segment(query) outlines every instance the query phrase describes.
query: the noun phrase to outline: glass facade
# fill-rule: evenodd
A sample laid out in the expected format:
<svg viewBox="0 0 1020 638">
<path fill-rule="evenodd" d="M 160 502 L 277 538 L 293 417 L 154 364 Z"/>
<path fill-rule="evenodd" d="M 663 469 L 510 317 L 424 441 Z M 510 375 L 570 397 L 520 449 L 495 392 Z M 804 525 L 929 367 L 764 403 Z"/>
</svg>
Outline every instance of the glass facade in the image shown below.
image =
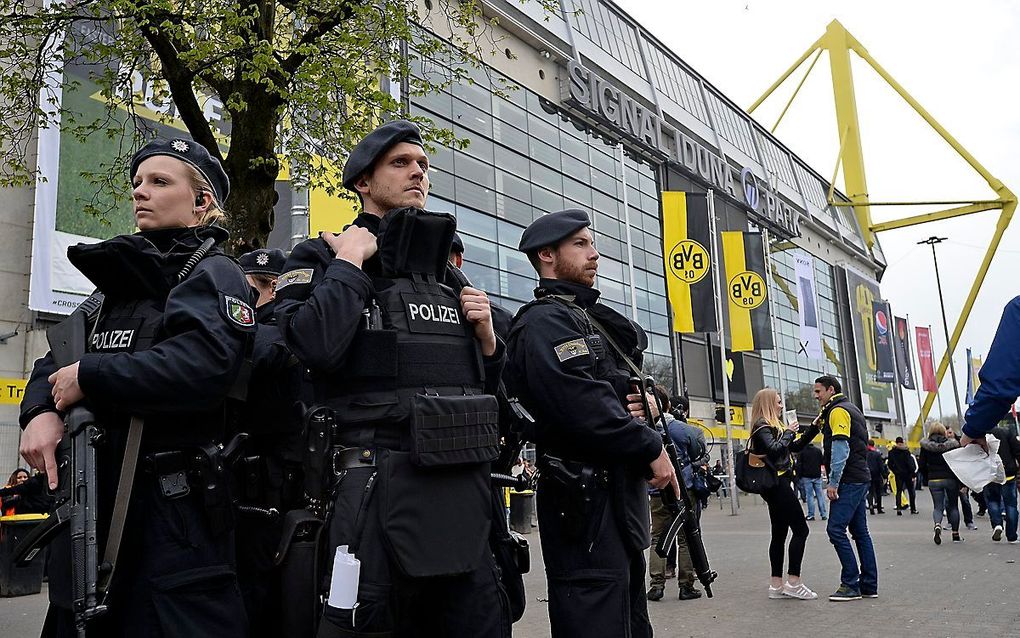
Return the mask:
<svg viewBox="0 0 1020 638">
<path fill-rule="evenodd" d="M 817 405 L 812 394 L 814 379 L 823 374 L 830 374 L 845 379 L 842 370 L 842 348 L 834 268 L 818 258 L 814 258 L 815 280 L 818 315 L 825 359 L 814 359 L 801 352 L 799 337 L 799 317 L 796 305 L 796 285 L 794 273 L 794 259 L 796 255 L 807 256 L 800 248 L 772 253 L 773 275 L 772 287 L 774 304 L 776 337 L 778 341 L 779 355 L 785 387 L 787 409 L 797 409 L 800 413 L 817 414 Z M 775 388 L 780 387 L 775 351 L 761 352 L 765 385 Z"/>
<path fill-rule="evenodd" d="M 448 91 L 410 98 L 410 114 L 427 118 L 470 142 L 464 149 L 441 147 L 432 155 L 430 210 L 450 212 L 457 217 L 458 231 L 465 244 L 465 272 L 474 284 L 487 291 L 495 301 L 512 312 L 531 299 L 538 279 L 526 257 L 516 249 L 524 228 L 542 214 L 572 207 L 584 209 L 592 215 L 597 248 L 600 252 L 598 286 L 603 302 L 638 322 L 649 335 L 646 363 L 663 382 L 674 377 L 662 255 L 658 187 L 655 168 L 625 156 L 620 146 L 592 136 L 543 106 L 541 97 L 491 69 L 477 69 L 470 72 L 473 82 L 452 84 Z M 413 73 L 444 73 L 443 68 L 418 68 Z"/>
</svg>

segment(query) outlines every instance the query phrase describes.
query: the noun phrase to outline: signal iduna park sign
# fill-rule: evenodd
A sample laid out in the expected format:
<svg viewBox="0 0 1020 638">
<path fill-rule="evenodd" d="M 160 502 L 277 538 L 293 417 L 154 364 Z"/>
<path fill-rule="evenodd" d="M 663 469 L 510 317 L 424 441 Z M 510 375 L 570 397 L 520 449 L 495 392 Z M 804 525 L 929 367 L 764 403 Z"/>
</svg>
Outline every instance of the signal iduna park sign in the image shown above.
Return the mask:
<svg viewBox="0 0 1020 638">
<path fill-rule="evenodd" d="M 667 122 L 657 114 L 609 82 L 575 61 L 568 61 L 566 79 L 562 82 L 561 97 L 567 107 L 581 112 L 588 118 L 650 151 L 654 154 L 682 167 L 692 174 L 745 205 L 755 223 L 784 238 L 799 237 L 800 212 L 758 182 L 748 167 L 742 170 L 730 165 L 728 161 Z"/>
</svg>

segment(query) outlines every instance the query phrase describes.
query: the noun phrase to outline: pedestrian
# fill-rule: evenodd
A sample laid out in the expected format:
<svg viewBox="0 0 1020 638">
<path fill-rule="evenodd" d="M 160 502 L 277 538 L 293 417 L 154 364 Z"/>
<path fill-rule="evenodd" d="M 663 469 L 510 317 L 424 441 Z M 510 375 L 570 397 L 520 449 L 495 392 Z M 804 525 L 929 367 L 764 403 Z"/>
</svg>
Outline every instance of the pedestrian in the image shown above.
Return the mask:
<svg viewBox="0 0 1020 638">
<path fill-rule="evenodd" d="M 876 449 L 874 440 L 869 438 L 867 449 L 867 461 L 871 479 L 871 483 L 868 498 L 868 506 L 871 514 L 883 514 L 882 499 L 885 489 L 888 473 L 888 469 L 880 451 Z"/>
<path fill-rule="evenodd" d="M 0 491 L 0 516 L 27 514 L 45 514 L 50 512 L 54 499 L 46 491 L 47 483 L 45 474 L 39 473 L 31 476 L 27 469 L 19 468 L 13 472 L 7 484 Z"/>
<path fill-rule="evenodd" d="M 337 446 L 328 466 L 337 474 L 327 544 L 326 582 L 336 581 L 332 603 L 325 605 L 319 635 L 470 636 L 499 638 L 510 634 L 510 620 L 496 564 L 488 543 L 495 509 L 489 479 L 498 448 L 495 393 L 505 349 L 494 333 L 487 295 L 468 286 L 457 292 L 444 284 L 455 225 L 454 216 L 423 211 L 429 190 L 429 161 L 418 126 L 399 119 L 376 128 L 353 149 L 343 170 L 343 186 L 357 195 L 363 210 L 341 234 L 328 232 L 299 244 L 290 255 L 277 288 L 277 320 L 287 346 L 310 372 L 316 403 L 334 412 Z M 361 562 L 356 588 L 345 580 L 347 572 L 331 569 L 334 562 L 342 567 Z M 339 598 L 344 583 L 353 586 L 356 602 Z"/>
<path fill-rule="evenodd" d="M 815 520 L 817 507 L 817 513 L 821 520 L 827 520 L 828 501 L 825 495 L 825 483 L 822 451 L 815 446 L 808 443 L 798 455 L 799 469 L 799 475 L 806 497 L 806 501 L 808 510 L 807 521 Z"/>
<path fill-rule="evenodd" d="M 878 570 L 874 547 L 867 523 L 867 495 L 870 488 L 871 478 L 866 458 L 868 435 L 864 413 L 842 393 L 841 384 L 835 377 L 824 375 L 815 379 L 814 394 L 820 405 L 820 413 L 812 427 L 812 438 L 819 427 L 823 435 L 824 463 L 829 472 L 827 495 L 830 502 L 829 518 L 826 531 L 841 563 L 840 586 L 828 597 L 832 602 L 878 597 Z M 847 534 L 848 529 L 854 540 L 857 556 Z"/>
<path fill-rule="evenodd" d="M 804 449 L 811 439 L 797 438 L 798 423 L 782 423 L 783 403 L 778 391 L 765 387 L 754 396 L 751 409 L 752 429 L 748 445 L 750 453 L 764 456 L 770 469 L 777 474 L 776 484 L 760 493 L 768 507 L 771 529 L 771 537 L 768 551 L 771 570 L 771 581 L 767 592 L 770 599 L 794 598 L 804 600 L 816 600 L 818 595 L 801 581 L 801 566 L 809 530 L 793 484 L 791 453 Z M 784 555 L 786 551 L 786 537 L 791 534 L 788 565 L 785 582 L 783 576 Z"/>
<path fill-rule="evenodd" d="M 239 262 L 248 282 L 259 293 L 255 303 L 257 329 L 252 356 L 252 366 L 247 399 L 235 428 L 249 435 L 234 469 L 238 485 L 243 486 L 237 495 L 239 523 L 236 534 L 237 573 L 251 628 L 251 638 L 284 635 L 285 610 L 292 603 L 287 594 L 295 585 L 281 582 L 281 568 L 275 565 L 275 557 L 281 542 L 284 514 L 303 507 L 303 448 L 301 415 L 295 404 L 302 396 L 303 370 L 284 342 L 275 317 L 275 290 L 287 256 L 280 250 L 259 249 L 240 256 Z"/>
<path fill-rule="evenodd" d="M 599 261 L 587 213 L 572 209 L 541 216 L 524 231 L 518 248 L 526 254 L 540 277 L 535 299 L 518 312 L 511 333 L 505 377 L 509 387 L 535 419 L 533 439 L 537 446 L 539 478 L 538 520 L 548 587 L 550 625 L 553 638 L 645 637 L 652 635 L 646 604 L 644 551 L 650 543 L 648 502 L 645 475 L 653 488 L 678 490 L 677 479 L 659 434 L 646 423 L 640 395 L 630 381 L 640 363 L 647 336 L 637 325 L 599 301 L 599 291 L 593 287 Z"/>
<path fill-rule="evenodd" d="M 902 498 L 904 490 L 908 493 L 910 514 L 918 514 L 915 501 L 915 480 L 918 466 L 915 458 L 904 441 L 903 437 L 896 437 L 894 447 L 888 452 L 888 467 L 895 479 L 896 485 L 895 503 L 897 514 L 901 516 L 903 511 Z"/>
<path fill-rule="evenodd" d="M 1018 540 L 1018 519 L 1016 478 L 1020 456 L 1020 440 L 1004 425 L 999 425 L 990 432 L 1000 440 L 998 451 L 1005 473 L 1005 481 L 1002 485 L 994 481 L 987 484 L 983 491 L 991 525 L 993 526 L 992 541 L 1000 541 L 1004 532 L 1008 542 L 1016 544 Z"/>
<path fill-rule="evenodd" d="M 960 481 L 960 487 L 959 508 L 963 524 L 970 530 L 976 530 L 978 529 L 974 520 L 974 514 L 972 506 L 970 502 L 970 490 Z M 946 426 L 946 437 L 951 440 L 960 441 L 960 435 L 956 433 L 951 426 Z"/>
<path fill-rule="evenodd" d="M 153 140 L 135 154 L 129 167 L 136 233 L 68 248 L 68 259 L 103 295 L 101 305 L 88 300 L 79 308 L 90 320 L 86 353 L 75 363 L 59 368 L 50 353 L 36 362 L 21 405 L 21 453 L 32 466 L 46 473 L 51 490 L 58 481 L 54 452 L 65 428 L 60 413 L 85 400 L 105 432 L 97 453 L 99 530 L 120 525 L 111 520 L 114 500 L 127 498 L 117 490 L 118 469 L 139 454 L 116 565 L 107 600 L 108 611 L 88 622 L 89 636 L 179 636 L 220 638 L 247 636 L 245 612 L 235 576 L 232 515 L 219 449 L 234 388 L 255 331 L 255 314 L 249 304 L 249 287 L 236 263 L 216 247 L 229 237 L 219 225 L 230 183 L 218 160 L 203 146 L 189 139 Z M 77 636 L 72 603 L 72 559 L 69 529 L 50 545 L 48 564 L 50 606 L 43 631 L 46 636 Z M 86 311 L 99 305 L 93 318 Z M 115 536 L 112 530 L 101 542 Z"/>
<path fill-rule="evenodd" d="M 923 482 L 929 489 L 933 503 L 934 541 L 937 546 L 941 544 L 942 521 L 944 511 L 952 530 L 952 541 L 961 543 L 959 500 L 961 496 L 961 484 L 943 457 L 944 453 L 960 446 L 959 442 L 946 436 L 947 429 L 940 423 L 935 423 L 929 429 L 928 437 L 921 441 L 921 449 L 919 459 L 919 469 Z"/>
<path fill-rule="evenodd" d="M 708 459 L 707 448 L 701 428 L 689 424 L 686 420 L 689 403 L 686 397 L 677 397 L 677 405 L 673 406 L 668 394 L 662 386 L 656 386 L 655 391 L 665 411 L 663 415 L 670 437 L 674 444 L 681 468 L 681 477 L 690 494 L 694 492 L 695 475 Z M 678 533 L 675 549 L 675 575 L 677 580 L 679 600 L 691 600 L 701 598 L 702 593 L 695 585 L 696 576 L 684 535 Z M 650 587 L 646 595 L 649 601 L 657 601 L 663 599 L 667 574 L 666 560 L 652 551 L 649 557 L 649 569 Z M 660 493 L 656 490 L 650 496 L 651 526 L 652 540 L 656 541 L 671 521 L 661 499 Z M 700 519 L 702 505 L 696 496 L 696 517 Z"/>
</svg>

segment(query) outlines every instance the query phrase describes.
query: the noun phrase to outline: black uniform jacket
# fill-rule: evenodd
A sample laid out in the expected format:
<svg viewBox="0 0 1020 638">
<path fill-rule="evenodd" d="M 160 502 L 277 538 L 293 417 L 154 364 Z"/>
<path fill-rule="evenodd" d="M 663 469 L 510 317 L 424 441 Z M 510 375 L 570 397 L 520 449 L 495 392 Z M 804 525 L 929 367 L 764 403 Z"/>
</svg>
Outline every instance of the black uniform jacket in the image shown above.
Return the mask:
<svg viewBox="0 0 1020 638">
<path fill-rule="evenodd" d="M 234 300 L 248 304 L 251 290 L 236 262 L 214 247 L 183 282 L 177 284 L 177 275 L 205 238 L 212 237 L 219 243 L 227 238 L 227 232 L 216 226 L 143 231 L 69 249 L 69 258 L 106 296 L 99 320 L 122 305 L 152 298 L 165 305 L 156 343 L 147 350 L 131 352 L 89 352 L 80 359 L 77 379 L 87 401 L 104 425 L 125 425 L 133 414 L 146 419 L 145 449 L 165 449 L 217 440 L 222 434 L 224 401 L 236 381 L 254 331 L 254 315 L 248 317 Z M 47 377 L 58 368 L 49 354 L 36 361 L 21 407 L 23 426 L 42 409 L 55 409 Z"/>
<path fill-rule="evenodd" d="M 303 399 L 303 368 L 287 347 L 280 332 L 275 315 L 275 302 L 269 302 L 256 309 L 258 325 L 252 358 L 252 372 L 248 390 L 248 396 L 237 428 L 253 436 L 248 442 L 249 448 L 257 453 L 269 455 L 291 461 L 302 460 L 301 439 L 301 417 L 296 402 Z"/>
<path fill-rule="evenodd" d="M 285 342 L 292 352 L 312 372 L 315 384 L 319 386 L 325 376 L 341 373 L 351 344 L 362 323 L 362 311 L 375 292 L 371 275 L 378 272 L 378 260 L 373 257 L 365 262 L 362 269 L 342 259 L 337 259 L 326 242 L 320 238 L 313 238 L 300 243 L 292 252 L 278 281 L 276 299 L 278 324 Z M 484 358 L 487 391 L 494 392 L 503 364 L 505 349 L 501 340 L 497 339 L 498 347 L 493 356 Z M 352 224 L 377 234 L 381 218 L 369 213 L 360 213 Z"/>
<path fill-rule="evenodd" d="M 611 469 L 616 495 L 626 500 L 617 504 L 624 528 L 635 542 L 646 533 L 648 503 L 643 474 L 664 448 L 661 437 L 642 420 L 632 417 L 624 407 L 629 374 L 620 362 L 610 360 L 608 368 L 598 363 L 574 312 L 559 302 L 539 303 L 518 314 L 511 332 L 505 378 L 512 391 L 536 419 L 536 441 L 540 452 Z M 559 280 L 541 279 L 538 294 L 573 295 L 575 304 L 603 318 L 612 310 L 597 304 L 599 292 L 592 288 Z M 644 510 L 644 526 L 640 522 L 642 505 Z M 612 358 L 607 344 L 604 355 Z"/>
</svg>

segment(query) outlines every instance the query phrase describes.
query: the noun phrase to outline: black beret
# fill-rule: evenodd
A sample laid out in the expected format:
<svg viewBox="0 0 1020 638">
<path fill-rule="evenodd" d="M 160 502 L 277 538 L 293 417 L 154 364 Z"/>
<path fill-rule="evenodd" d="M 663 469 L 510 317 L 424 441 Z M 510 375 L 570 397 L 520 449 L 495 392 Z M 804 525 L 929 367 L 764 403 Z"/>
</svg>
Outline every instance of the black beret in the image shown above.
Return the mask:
<svg viewBox="0 0 1020 638">
<path fill-rule="evenodd" d="M 424 146 L 419 128 L 411 122 L 404 120 L 395 120 L 382 125 L 367 135 L 351 152 L 344 167 L 342 185 L 349 190 L 356 191 L 354 184 L 361 175 L 373 167 L 377 159 L 398 143 L 405 142 L 420 146 Z"/>
<path fill-rule="evenodd" d="M 143 147 L 133 156 L 130 167 L 130 179 L 133 181 L 139 165 L 146 159 L 155 156 L 170 156 L 190 164 L 198 170 L 209 184 L 218 203 L 222 205 L 229 194 L 230 187 L 228 177 L 218 159 L 212 156 L 206 148 L 190 139 L 179 138 L 171 140 L 157 139 L 150 142 Z"/>
<path fill-rule="evenodd" d="M 453 236 L 451 247 L 451 252 L 462 254 L 466 251 L 462 240 L 456 232 L 455 232 Z"/>
<path fill-rule="evenodd" d="M 238 261 L 242 269 L 245 274 L 263 274 L 275 276 L 280 275 L 286 262 L 286 255 L 282 250 L 276 249 L 259 249 L 240 256 Z"/>
<path fill-rule="evenodd" d="M 519 245 L 519 251 L 529 253 L 546 246 L 554 245 L 571 235 L 578 230 L 591 225 L 590 219 L 585 211 L 577 209 L 569 209 L 548 214 L 537 219 L 523 232 Z"/>
</svg>

